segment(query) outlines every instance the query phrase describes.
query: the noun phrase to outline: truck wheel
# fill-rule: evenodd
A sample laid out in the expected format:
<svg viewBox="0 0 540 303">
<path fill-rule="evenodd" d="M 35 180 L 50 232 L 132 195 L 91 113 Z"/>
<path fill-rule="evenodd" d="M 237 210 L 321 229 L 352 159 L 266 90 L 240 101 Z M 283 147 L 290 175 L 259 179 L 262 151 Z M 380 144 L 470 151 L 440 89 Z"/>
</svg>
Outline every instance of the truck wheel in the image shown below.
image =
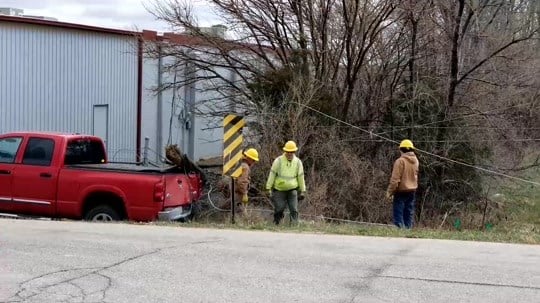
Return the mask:
<svg viewBox="0 0 540 303">
<path fill-rule="evenodd" d="M 111 207 L 107 205 L 99 205 L 88 211 L 85 216 L 85 220 L 89 221 L 106 222 L 116 221 L 120 220 L 120 217 L 116 211 Z"/>
<path fill-rule="evenodd" d="M 190 218 L 191 220 L 199 218 L 202 212 L 202 206 L 200 202 L 193 202 L 191 208 L 192 206 L 192 212 L 190 216 Z"/>
</svg>

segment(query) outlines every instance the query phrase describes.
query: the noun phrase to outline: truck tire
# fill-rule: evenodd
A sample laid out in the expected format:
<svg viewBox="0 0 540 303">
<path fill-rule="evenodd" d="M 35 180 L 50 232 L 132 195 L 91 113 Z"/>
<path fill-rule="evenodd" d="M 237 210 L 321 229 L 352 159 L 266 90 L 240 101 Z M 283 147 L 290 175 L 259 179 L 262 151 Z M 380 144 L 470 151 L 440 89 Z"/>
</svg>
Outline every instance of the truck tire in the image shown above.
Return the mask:
<svg viewBox="0 0 540 303">
<path fill-rule="evenodd" d="M 200 202 L 192 202 L 191 207 L 191 214 L 188 216 L 179 220 L 179 222 L 186 223 L 193 221 L 199 217 L 201 213 L 202 209 Z"/>
<path fill-rule="evenodd" d="M 192 212 L 190 216 L 190 218 L 191 220 L 198 219 L 200 216 L 202 212 L 202 206 L 200 202 L 198 201 L 192 203 Z"/>
<path fill-rule="evenodd" d="M 115 210 L 111 207 L 107 205 L 98 205 L 87 212 L 84 218 L 84 219 L 88 221 L 105 222 L 119 221 L 120 220 L 120 216 L 118 214 L 116 210 Z"/>
</svg>

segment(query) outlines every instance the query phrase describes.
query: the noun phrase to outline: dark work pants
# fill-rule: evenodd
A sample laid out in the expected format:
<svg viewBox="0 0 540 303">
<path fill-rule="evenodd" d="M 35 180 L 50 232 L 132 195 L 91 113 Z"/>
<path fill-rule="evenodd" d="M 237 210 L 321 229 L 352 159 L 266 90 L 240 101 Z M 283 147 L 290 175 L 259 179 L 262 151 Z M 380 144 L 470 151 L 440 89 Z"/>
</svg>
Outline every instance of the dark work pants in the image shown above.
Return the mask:
<svg viewBox="0 0 540 303">
<path fill-rule="evenodd" d="M 297 190 L 281 191 L 273 190 L 272 195 L 272 200 L 274 207 L 274 223 L 279 224 L 281 220 L 284 216 L 284 210 L 287 205 L 290 213 L 290 223 L 298 223 L 298 195 Z"/>
<path fill-rule="evenodd" d="M 410 229 L 413 225 L 415 205 L 415 192 L 397 192 L 394 194 L 393 205 L 393 220 L 395 225 L 401 228 L 405 228 Z"/>
</svg>

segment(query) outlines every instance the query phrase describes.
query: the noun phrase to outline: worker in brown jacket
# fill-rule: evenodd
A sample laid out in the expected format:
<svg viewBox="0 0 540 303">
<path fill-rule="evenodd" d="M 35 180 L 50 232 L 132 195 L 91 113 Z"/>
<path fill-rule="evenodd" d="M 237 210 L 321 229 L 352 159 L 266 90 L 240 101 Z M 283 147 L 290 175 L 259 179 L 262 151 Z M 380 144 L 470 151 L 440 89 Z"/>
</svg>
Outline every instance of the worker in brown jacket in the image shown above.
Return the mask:
<svg viewBox="0 0 540 303">
<path fill-rule="evenodd" d="M 392 173 L 386 194 L 386 197 L 391 200 L 393 199 L 393 223 L 400 228 L 412 228 L 415 209 L 415 195 L 418 184 L 419 162 L 414 152 L 414 147 L 411 140 L 406 139 L 401 142 L 399 147 L 401 155 L 394 163 Z"/>
<path fill-rule="evenodd" d="M 249 201 L 248 194 L 249 187 L 250 183 L 250 176 L 251 168 L 255 163 L 259 161 L 259 156 L 257 150 L 253 148 L 250 148 L 243 152 L 244 157 L 241 163 L 241 167 L 242 171 L 239 177 L 235 179 L 235 199 L 236 203 L 241 202 L 239 211 L 245 213 L 246 207 Z"/>
</svg>

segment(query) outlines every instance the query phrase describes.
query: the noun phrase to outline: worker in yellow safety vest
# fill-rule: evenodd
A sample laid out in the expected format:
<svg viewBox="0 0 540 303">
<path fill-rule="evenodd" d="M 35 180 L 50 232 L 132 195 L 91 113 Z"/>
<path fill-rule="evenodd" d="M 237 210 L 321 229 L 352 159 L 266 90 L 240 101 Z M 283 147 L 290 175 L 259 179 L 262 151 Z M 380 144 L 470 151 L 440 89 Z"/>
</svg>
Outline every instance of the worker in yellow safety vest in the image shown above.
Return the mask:
<svg viewBox="0 0 540 303">
<path fill-rule="evenodd" d="M 287 141 L 283 148 L 284 154 L 276 158 L 273 162 L 266 184 L 266 190 L 268 191 L 274 206 L 274 224 L 279 224 L 284 215 L 285 208 L 287 205 L 290 213 L 290 223 L 298 223 L 298 200 L 303 200 L 305 196 L 306 188 L 304 177 L 304 170 L 302 162 L 294 153 L 299 149 L 294 141 Z"/>
</svg>

